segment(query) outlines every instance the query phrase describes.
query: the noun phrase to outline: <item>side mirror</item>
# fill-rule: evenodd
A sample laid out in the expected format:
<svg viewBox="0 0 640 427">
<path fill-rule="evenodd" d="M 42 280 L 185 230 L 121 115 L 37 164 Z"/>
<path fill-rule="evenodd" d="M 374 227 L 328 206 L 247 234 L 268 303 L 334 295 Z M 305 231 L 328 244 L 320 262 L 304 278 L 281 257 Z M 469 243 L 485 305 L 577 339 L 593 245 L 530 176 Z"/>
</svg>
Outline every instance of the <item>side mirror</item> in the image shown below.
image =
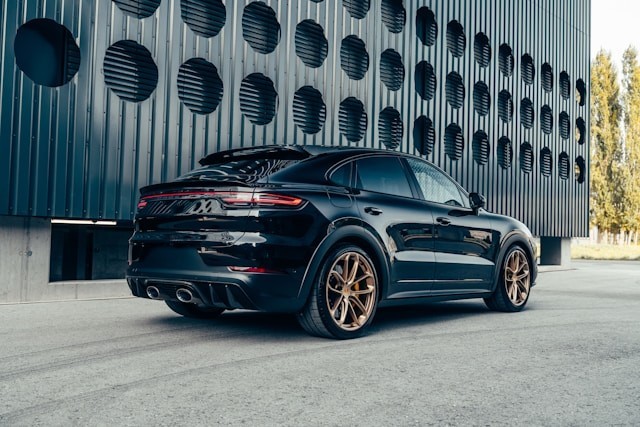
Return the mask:
<svg viewBox="0 0 640 427">
<path fill-rule="evenodd" d="M 474 211 L 477 214 L 479 210 L 480 209 L 485 207 L 486 203 L 486 198 L 483 196 L 475 192 L 469 194 L 469 199 L 471 207 Z"/>
</svg>

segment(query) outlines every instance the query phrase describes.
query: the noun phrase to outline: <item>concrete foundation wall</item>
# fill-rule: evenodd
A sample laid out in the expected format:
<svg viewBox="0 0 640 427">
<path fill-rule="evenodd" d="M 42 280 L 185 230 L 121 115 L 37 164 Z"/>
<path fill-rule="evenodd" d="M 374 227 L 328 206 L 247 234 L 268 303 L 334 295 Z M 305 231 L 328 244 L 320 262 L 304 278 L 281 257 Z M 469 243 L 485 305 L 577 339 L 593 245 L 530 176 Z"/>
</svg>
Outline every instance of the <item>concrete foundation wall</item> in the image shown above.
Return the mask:
<svg viewBox="0 0 640 427">
<path fill-rule="evenodd" d="M 118 297 L 130 296 L 130 292 L 124 280 L 79 281 L 49 283 L 51 240 L 51 225 L 49 219 L 0 216 L 0 303 L 30 302 L 75 299 Z"/>
</svg>

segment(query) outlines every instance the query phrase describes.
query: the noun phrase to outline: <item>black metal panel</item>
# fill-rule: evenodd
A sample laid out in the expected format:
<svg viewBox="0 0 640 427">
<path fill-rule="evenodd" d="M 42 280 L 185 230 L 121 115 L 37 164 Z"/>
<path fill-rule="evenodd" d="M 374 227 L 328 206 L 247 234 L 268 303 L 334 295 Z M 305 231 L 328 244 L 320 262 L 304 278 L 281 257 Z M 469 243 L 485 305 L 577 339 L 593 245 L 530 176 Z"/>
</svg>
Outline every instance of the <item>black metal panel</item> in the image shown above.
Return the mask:
<svg viewBox="0 0 640 427">
<path fill-rule="evenodd" d="M 422 0 L 228 1 L 172 0 L 4 1 L 0 10 L 3 39 L 0 43 L 0 215 L 82 218 L 131 219 L 140 186 L 171 179 L 195 167 L 203 155 L 228 148 L 275 143 L 362 146 L 395 149 L 426 157 L 445 169 L 470 190 L 485 193 L 490 210 L 518 217 L 538 236 L 585 236 L 588 232 L 589 160 L 589 60 L 590 0 Z M 42 17 L 64 26 L 73 37 L 58 51 L 71 53 L 62 59 L 68 82 L 56 88 L 35 84 L 18 65 L 15 52 L 16 34 L 25 23 Z M 40 47 L 36 45 L 26 59 L 37 61 Z M 71 45 L 72 41 L 81 49 L 79 57 Z"/>
</svg>

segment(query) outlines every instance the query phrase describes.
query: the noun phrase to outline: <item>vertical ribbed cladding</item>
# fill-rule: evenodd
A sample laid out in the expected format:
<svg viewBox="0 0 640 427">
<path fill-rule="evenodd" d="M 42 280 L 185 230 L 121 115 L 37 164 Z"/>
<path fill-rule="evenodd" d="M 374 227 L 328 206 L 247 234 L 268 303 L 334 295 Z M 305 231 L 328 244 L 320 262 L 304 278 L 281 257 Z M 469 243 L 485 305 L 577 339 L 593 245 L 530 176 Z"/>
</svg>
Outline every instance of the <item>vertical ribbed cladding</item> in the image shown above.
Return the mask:
<svg viewBox="0 0 640 427">
<path fill-rule="evenodd" d="M 26 0 L 3 8 L 2 26 L 6 37 L 0 45 L 2 114 L 0 118 L 0 196 L 0 213 L 49 216 L 130 219 L 139 186 L 171 179 L 191 169 L 204 154 L 229 148 L 276 143 L 389 147 L 431 159 L 469 189 L 487 194 L 489 209 L 522 218 L 537 235 L 586 235 L 588 228 L 589 128 L 589 4 L 587 0 L 446 1 L 353 0 L 321 1 L 132 0 L 84 2 L 57 0 L 48 3 L 43 13 L 37 16 L 38 0 Z M 10 44 L 19 27 L 31 19 L 58 19 L 69 30 L 80 51 L 80 65 L 70 59 L 68 70 L 79 69 L 71 81 L 54 90 L 34 84 L 25 73 L 17 71 Z M 157 70 L 157 85 L 131 77 L 121 91 L 128 69 L 116 72 L 117 55 L 106 56 L 108 48 L 128 40 L 146 49 Z M 553 169 L 549 177 L 541 175 L 541 149 L 550 150 Z M 446 128 L 457 124 L 464 144 L 446 143 Z M 560 153 L 567 153 L 570 175 L 560 175 Z M 505 157 L 504 139 L 511 141 L 511 165 L 504 170 Z M 191 60 L 199 58 L 212 65 L 198 69 Z M 308 95 L 305 87 L 312 87 L 321 97 Z M 132 56 L 127 62 L 145 71 Z M 210 77 L 213 66 L 220 80 Z M 13 92 L 23 95 L 14 101 Z"/>
</svg>

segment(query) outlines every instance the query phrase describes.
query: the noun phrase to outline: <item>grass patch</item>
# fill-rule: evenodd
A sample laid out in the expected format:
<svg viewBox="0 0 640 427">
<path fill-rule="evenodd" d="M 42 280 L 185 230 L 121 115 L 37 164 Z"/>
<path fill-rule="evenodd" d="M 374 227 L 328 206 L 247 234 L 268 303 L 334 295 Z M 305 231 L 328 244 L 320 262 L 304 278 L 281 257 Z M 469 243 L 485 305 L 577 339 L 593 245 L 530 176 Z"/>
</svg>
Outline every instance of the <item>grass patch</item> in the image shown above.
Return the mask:
<svg viewBox="0 0 640 427">
<path fill-rule="evenodd" d="M 640 260 L 640 245 L 631 245 L 627 246 L 602 244 L 573 244 L 571 248 L 571 255 L 572 259 L 599 260 Z"/>
</svg>

